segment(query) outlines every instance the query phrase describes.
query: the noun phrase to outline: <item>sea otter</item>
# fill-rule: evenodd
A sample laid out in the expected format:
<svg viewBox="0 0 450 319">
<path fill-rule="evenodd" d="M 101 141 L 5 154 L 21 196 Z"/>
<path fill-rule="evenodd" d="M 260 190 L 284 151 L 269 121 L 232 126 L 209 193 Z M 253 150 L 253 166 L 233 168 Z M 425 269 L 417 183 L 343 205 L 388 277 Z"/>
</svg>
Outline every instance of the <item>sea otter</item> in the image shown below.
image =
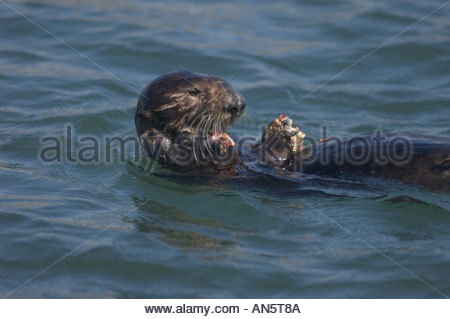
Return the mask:
<svg viewBox="0 0 450 319">
<path fill-rule="evenodd" d="M 247 163 L 251 160 L 287 171 L 309 174 L 338 176 L 357 173 L 401 180 L 406 183 L 416 184 L 444 190 L 450 190 L 450 143 L 434 140 L 388 137 L 378 138 L 369 136 L 343 140 L 338 142 L 326 140 L 317 143 L 303 144 L 304 134 L 297 123 L 284 115 L 277 118 L 265 129 L 260 140 L 247 150 L 235 147 L 235 142 L 227 135 L 227 130 L 236 118 L 242 115 L 246 107 L 246 102 L 243 96 L 234 90 L 228 82 L 216 76 L 184 71 L 167 73 L 157 78 L 145 87 L 139 98 L 135 115 L 135 124 L 140 141 L 149 157 L 172 169 L 184 171 L 195 171 L 203 174 L 236 173 L 241 168 L 249 169 Z"/>
<path fill-rule="evenodd" d="M 165 74 L 159 77 L 146 86 L 142 92 L 138 101 L 135 117 L 135 122 L 137 133 L 144 148 L 149 155 L 163 164 L 173 168 L 196 169 L 208 169 L 221 170 L 236 163 L 235 153 L 227 151 L 234 146 L 234 141 L 226 134 L 227 129 L 245 110 L 246 102 L 242 95 L 233 90 L 230 84 L 219 77 L 184 71 Z"/>
</svg>

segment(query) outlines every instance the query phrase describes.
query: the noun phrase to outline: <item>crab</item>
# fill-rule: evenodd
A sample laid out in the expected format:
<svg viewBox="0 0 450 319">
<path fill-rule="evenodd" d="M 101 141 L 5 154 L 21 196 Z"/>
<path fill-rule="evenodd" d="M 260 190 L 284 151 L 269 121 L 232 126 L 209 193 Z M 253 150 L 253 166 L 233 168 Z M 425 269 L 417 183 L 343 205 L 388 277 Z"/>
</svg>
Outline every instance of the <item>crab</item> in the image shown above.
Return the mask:
<svg viewBox="0 0 450 319">
<path fill-rule="evenodd" d="M 267 133 L 270 135 L 279 134 L 285 138 L 289 138 L 289 147 L 294 154 L 304 149 L 303 143 L 304 137 L 307 135 L 302 131 L 301 131 L 297 123 L 296 123 L 286 115 L 281 115 L 277 118 L 269 125 Z"/>
</svg>

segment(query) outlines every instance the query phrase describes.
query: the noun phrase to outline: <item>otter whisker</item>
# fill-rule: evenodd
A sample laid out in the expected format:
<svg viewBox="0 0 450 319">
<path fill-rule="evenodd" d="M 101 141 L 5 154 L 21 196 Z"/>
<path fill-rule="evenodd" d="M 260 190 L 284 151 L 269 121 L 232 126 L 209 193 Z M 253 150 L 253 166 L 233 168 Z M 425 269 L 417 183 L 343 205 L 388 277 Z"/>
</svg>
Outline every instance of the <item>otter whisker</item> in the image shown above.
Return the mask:
<svg viewBox="0 0 450 319">
<path fill-rule="evenodd" d="M 202 144 L 198 145 L 198 139 L 201 138 L 201 134 L 202 135 L 199 129 L 200 128 L 205 125 L 205 124 L 207 121 L 207 115 L 200 119 L 199 125 L 198 125 L 194 135 L 193 138 L 193 152 L 194 158 L 197 164 L 199 164 L 198 156 L 197 152 L 199 151 L 199 148 L 201 153 L 203 157 L 203 154 L 201 145 Z"/>
<path fill-rule="evenodd" d="M 212 130 L 213 134 L 217 134 L 219 133 L 217 129 L 217 124 L 218 120 L 217 119 L 213 121 L 212 126 Z M 220 115 L 219 116 L 220 118 Z"/>
<path fill-rule="evenodd" d="M 194 138 L 193 141 L 193 155 L 196 163 L 199 164 L 198 158 L 197 155 L 197 149 L 196 138 Z"/>
<path fill-rule="evenodd" d="M 196 161 L 198 164 L 198 156 L 197 152 L 200 151 L 202 156 L 204 156 L 204 152 L 203 147 L 205 136 L 207 136 L 204 131 L 210 119 L 209 115 L 204 112 L 205 113 L 201 114 L 202 117 L 198 123 L 195 133 L 193 147 L 194 145 L 194 150 L 193 150 Z M 198 139 L 202 139 L 198 145 Z"/>
<path fill-rule="evenodd" d="M 188 130 L 191 131 L 191 129 L 197 120 L 198 119 L 199 119 L 195 133 L 193 137 L 191 137 L 192 141 L 193 153 L 194 158 L 197 164 L 199 164 L 197 153 L 198 149 L 197 151 L 198 128 L 202 126 L 205 120 L 205 118 L 204 113 L 201 113 L 193 119 L 189 126 Z"/>
<path fill-rule="evenodd" d="M 202 121 L 204 121 L 207 114 L 206 112 L 202 112 L 193 119 L 190 124 L 188 128 L 189 132 L 193 127 L 195 125 L 198 120 L 197 127 L 201 127 L 202 123 Z"/>
<path fill-rule="evenodd" d="M 214 156 L 210 142 L 210 139 L 208 138 L 211 131 L 212 127 L 214 124 L 214 120 L 210 117 L 209 116 L 209 121 L 207 122 L 207 126 L 205 126 L 203 133 L 205 137 L 203 139 L 203 144 L 205 148 L 212 157 L 214 157 Z M 214 135 L 214 132 L 213 133 Z"/>
</svg>

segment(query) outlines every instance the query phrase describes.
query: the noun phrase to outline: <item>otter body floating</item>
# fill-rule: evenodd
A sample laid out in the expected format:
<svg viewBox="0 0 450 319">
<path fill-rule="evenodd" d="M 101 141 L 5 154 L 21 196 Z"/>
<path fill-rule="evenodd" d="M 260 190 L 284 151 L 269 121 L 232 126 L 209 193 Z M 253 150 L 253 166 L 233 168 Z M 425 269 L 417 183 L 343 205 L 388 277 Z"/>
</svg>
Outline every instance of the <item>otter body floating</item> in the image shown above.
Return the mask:
<svg viewBox="0 0 450 319">
<path fill-rule="evenodd" d="M 236 175 L 240 170 L 235 166 L 240 166 L 250 170 L 241 155 L 244 150 L 236 148 L 236 142 L 227 134 L 227 130 L 237 118 L 243 114 L 246 106 L 246 100 L 231 87 L 229 83 L 220 77 L 184 71 L 165 74 L 157 78 L 144 88 L 138 101 L 135 116 L 136 130 L 142 144 L 149 157 L 173 169 L 194 171 L 201 174 L 217 174 L 224 171 Z M 248 152 L 256 156 L 258 162 L 289 171 L 311 174 L 338 176 L 357 173 L 401 180 L 406 183 L 417 184 L 439 189 L 450 190 L 450 143 L 447 139 L 443 142 L 437 140 L 407 139 L 408 143 L 404 144 L 393 143 L 397 137 L 388 138 L 380 142 L 370 138 L 356 137 L 362 143 L 354 143 L 355 138 L 341 141 L 335 143 L 329 139 L 322 140 L 317 144 L 304 145 L 305 134 L 296 122 L 285 115 L 280 115 L 265 129 L 259 142 L 252 146 Z M 400 160 L 380 160 L 379 154 L 396 154 L 408 152 L 408 158 Z"/>
</svg>

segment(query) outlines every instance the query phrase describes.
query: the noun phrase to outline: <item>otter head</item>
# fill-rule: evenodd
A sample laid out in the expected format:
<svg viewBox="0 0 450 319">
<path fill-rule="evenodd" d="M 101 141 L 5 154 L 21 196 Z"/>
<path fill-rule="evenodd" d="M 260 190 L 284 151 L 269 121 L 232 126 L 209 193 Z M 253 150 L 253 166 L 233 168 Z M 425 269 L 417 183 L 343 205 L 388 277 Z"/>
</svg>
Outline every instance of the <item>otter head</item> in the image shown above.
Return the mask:
<svg viewBox="0 0 450 319">
<path fill-rule="evenodd" d="M 165 74 L 155 79 L 143 90 L 139 99 L 136 114 L 136 125 L 139 135 L 149 128 L 154 128 L 173 138 L 183 133 L 193 134 L 210 135 L 225 133 L 226 129 L 243 113 L 246 106 L 245 99 L 231 87 L 230 83 L 216 76 L 182 71 Z"/>
</svg>

